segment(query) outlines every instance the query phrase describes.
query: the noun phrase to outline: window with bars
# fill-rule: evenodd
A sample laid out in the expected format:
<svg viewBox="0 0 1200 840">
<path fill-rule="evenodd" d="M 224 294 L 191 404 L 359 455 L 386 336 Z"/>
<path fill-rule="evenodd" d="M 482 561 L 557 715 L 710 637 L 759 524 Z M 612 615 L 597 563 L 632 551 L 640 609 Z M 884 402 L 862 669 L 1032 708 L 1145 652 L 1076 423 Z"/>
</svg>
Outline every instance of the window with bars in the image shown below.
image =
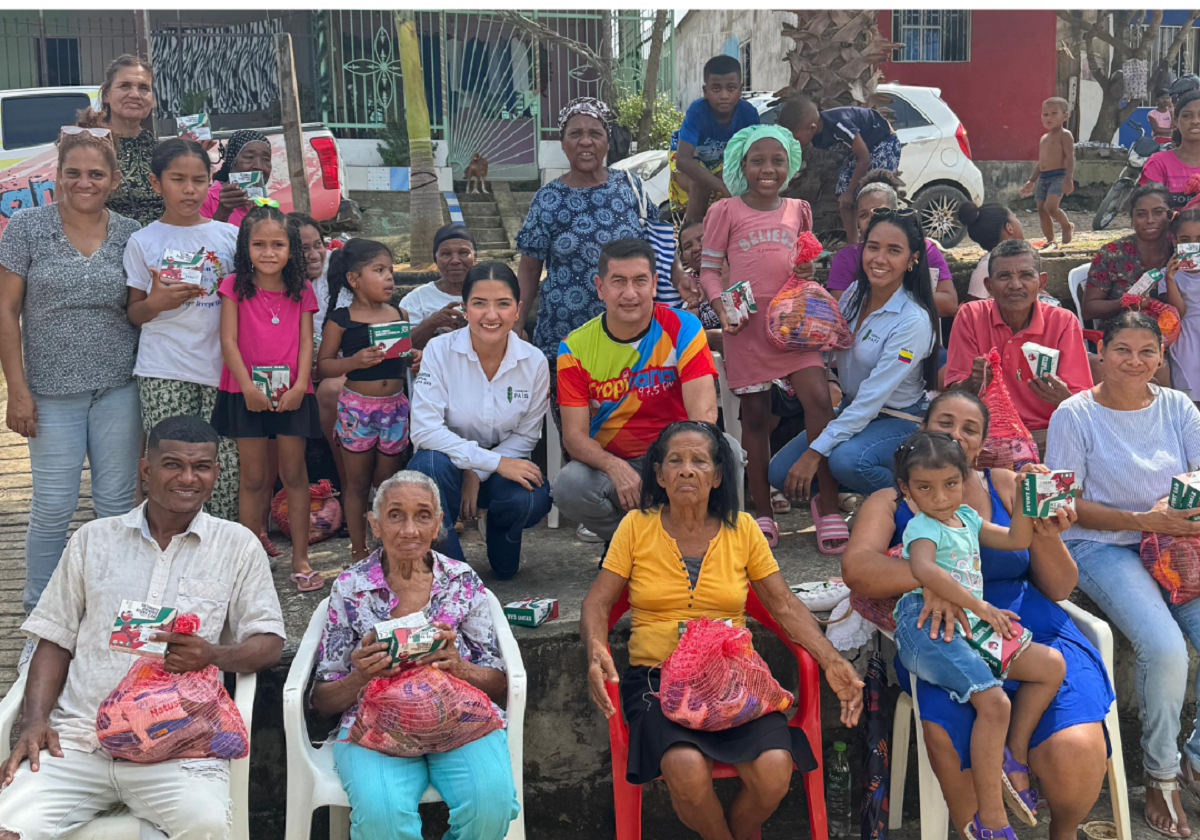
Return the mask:
<svg viewBox="0 0 1200 840">
<path fill-rule="evenodd" d="M 893 52 L 893 62 L 965 62 L 970 60 L 970 10 L 923 9 L 919 10 L 893 10 L 892 15 L 892 39 L 902 46 Z"/>
</svg>

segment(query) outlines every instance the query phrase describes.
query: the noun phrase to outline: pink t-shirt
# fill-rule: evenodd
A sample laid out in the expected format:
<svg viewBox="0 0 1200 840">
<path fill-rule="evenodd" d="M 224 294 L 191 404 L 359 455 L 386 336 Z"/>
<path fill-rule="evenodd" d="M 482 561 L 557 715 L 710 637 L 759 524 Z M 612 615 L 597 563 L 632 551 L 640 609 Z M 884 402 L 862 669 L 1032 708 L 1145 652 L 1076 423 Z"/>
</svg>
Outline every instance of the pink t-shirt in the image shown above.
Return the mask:
<svg viewBox="0 0 1200 840">
<path fill-rule="evenodd" d="M 826 285 L 827 290 L 844 290 L 850 286 L 856 278 L 861 259 L 863 244 L 846 245 L 835 254 L 831 263 Z M 926 239 L 928 262 L 932 273 L 936 271 L 937 279 L 933 285 L 942 280 L 952 280 L 952 274 L 938 244 L 932 239 Z"/>
<path fill-rule="evenodd" d="M 1178 158 L 1173 149 L 1152 154 L 1144 165 L 1139 183 L 1157 182 L 1165 185 L 1171 194 L 1170 207 L 1175 210 L 1182 209 L 1192 197 L 1186 193 L 1186 184 L 1190 176 L 1200 174 L 1200 166 L 1189 166 Z"/>
<path fill-rule="evenodd" d="M 253 297 L 238 301 L 234 286 L 236 274 L 231 274 L 220 280 L 218 295 L 238 302 L 238 347 L 247 369 L 257 366 L 288 364 L 293 382 L 297 381 L 300 340 L 300 325 L 302 312 L 317 312 L 318 306 L 310 281 L 305 280 L 301 299 L 295 302 L 285 291 L 270 291 L 259 289 Z M 240 386 L 228 367 L 223 365 L 218 390 L 241 394 Z M 313 393 L 311 377 L 308 386 L 308 393 Z M 276 316 L 279 320 L 279 324 L 271 323 Z"/>
<path fill-rule="evenodd" d="M 225 183 L 217 181 L 213 181 L 200 210 L 200 215 L 206 218 L 212 219 L 219 205 L 219 193 Z M 249 206 L 232 210 L 227 222 L 235 226 L 240 226 L 241 222 L 250 210 Z"/>
</svg>

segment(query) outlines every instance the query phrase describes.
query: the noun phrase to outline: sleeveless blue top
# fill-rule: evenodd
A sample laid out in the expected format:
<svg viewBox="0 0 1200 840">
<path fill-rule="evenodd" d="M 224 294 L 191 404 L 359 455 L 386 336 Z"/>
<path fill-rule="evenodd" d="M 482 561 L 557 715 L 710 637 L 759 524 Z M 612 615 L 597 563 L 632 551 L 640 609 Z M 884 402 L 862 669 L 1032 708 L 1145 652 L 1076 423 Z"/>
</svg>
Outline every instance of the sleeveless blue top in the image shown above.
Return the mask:
<svg viewBox="0 0 1200 840">
<path fill-rule="evenodd" d="M 1058 731 L 1083 723 L 1103 722 L 1115 696 L 1108 679 L 1101 656 L 1058 605 L 1046 598 L 1028 579 L 1030 561 L 1028 551 L 1001 551 L 981 546 L 982 573 L 984 580 L 984 600 L 996 607 L 1011 610 L 1020 616 L 1020 622 L 1032 632 L 1033 641 L 1059 650 L 1066 662 L 1066 674 L 1061 688 L 1035 729 L 1029 747 L 1034 748 Z M 943 688 L 918 680 L 917 691 L 922 719 L 942 726 L 953 742 L 964 770 L 970 768 L 970 739 L 975 717 L 974 707 L 955 702 Z M 992 500 L 991 523 L 1007 527 L 1011 522 L 1011 517 L 992 485 L 989 471 L 985 471 L 984 479 Z M 892 545 L 900 544 L 905 527 L 914 515 L 906 503 L 897 505 Z M 910 692 L 910 676 L 896 657 L 895 668 L 902 689 Z M 1008 681 L 1004 687 L 1011 697 L 1020 683 Z"/>
</svg>

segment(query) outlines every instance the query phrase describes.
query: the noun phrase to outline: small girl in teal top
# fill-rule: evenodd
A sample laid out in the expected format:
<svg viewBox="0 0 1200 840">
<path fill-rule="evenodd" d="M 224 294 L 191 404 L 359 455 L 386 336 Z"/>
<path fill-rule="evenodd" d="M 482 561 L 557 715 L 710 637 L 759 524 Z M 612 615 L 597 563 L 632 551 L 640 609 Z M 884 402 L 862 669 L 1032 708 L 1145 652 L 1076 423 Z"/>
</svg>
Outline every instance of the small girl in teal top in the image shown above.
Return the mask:
<svg viewBox="0 0 1200 840">
<path fill-rule="evenodd" d="M 963 504 L 963 485 L 970 467 L 960 445 L 946 433 L 918 431 L 897 449 L 895 471 L 900 492 L 916 513 L 903 534 L 903 557 L 910 562 L 913 577 L 924 587 L 904 595 L 897 604 L 895 641 L 901 663 L 917 677 L 944 688 L 956 702 L 972 704 L 977 715 L 971 739 L 972 777 L 979 809 L 967 834 L 978 840 L 1016 840 L 1005 811 L 1005 800 L 1022 821 L 1036 826 L 1037 791 L 1029 787 L 1028 750 L 1035 727 L 1060 688 L 1066 665 L 1059 651 L 1030 641 L 1030 632 L 1019 625 L 1015 613 L 995 608 L 983 600 L 980 542 L 992 549 L 1017 551 L 1029 548 L 1033 537 L 1033 520 L 1014 510 L 1010 529 L 984 521 L 971 507 Z M 964 611 L 968 623 L 948 642 L 917 627 L 924 600 L 924 589 Z M 1011 704 L 1002 687 L 1005 678 L 1021 683 Z"/>
</svg>

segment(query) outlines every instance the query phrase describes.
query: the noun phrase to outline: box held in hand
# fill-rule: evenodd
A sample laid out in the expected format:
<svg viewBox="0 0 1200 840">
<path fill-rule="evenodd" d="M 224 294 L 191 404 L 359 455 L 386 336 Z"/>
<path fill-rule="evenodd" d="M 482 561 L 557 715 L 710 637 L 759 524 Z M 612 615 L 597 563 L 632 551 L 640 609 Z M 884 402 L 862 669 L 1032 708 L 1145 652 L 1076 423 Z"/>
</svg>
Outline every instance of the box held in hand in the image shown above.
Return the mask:
<svg viewBox="0 0 1200 840">
<path fill-rule="evenodd" d="M 385 359 L 410 358 L 412 349 L 410 334 L 410 323 L 403 321 L 397 321 L 380 324 L 372 324 L 368 326 L 369 338 L 373 345 L 382 345 L 385 351 Z"/>
<path fill-rule="evenodd" d="M 252 381 L 255 386 L 270 399 L 273 407 L 277 408 L 281 398 L 291 386 L 290 379 L 290 368 L 286 365 L 270 365 L 268 366 L 253 366 L 251 371 Z"/>
<path fill-rule="evenodd" d="M 1170 492 L 1168 498 L 1168 506 L 1173 509 L 1180 510 L 1187 510 L 1200 508 L 1200 471 L 1194 471 L 1173 476 Z M 1195 520 L 1200 520 L 1200 515 L 1191 518 Z"/>
<path fill-rule="evenodd" d="M 1032 342 L 1024 342 L 1022 346 L 1022 352 L 1035 378 L 1040 379 L 1047 375 L 1052 376 L 1056 375 L 1061 353 L 1058 349 L 1051 348 Z"/>
<path fill-rule="evenodd" d="M 212 135 L 210 119 L 207 113 L 196 114 L 177 117 L 177 135 L 182 138 L 195 141 L 207 141 L 212 139 Z"/>
<path fill-rule="evenodd" d="M 438 650 L 445 646 L 445 639 L 434 639 L 439 630 L 430 623 L 424 613 L 419 611 L 408 615 L 379 622 L 374 627 L 377 641 L 387 643 L 393 666 L 405 663 Z"/>
<path fill-rule="evenodd" d="M 721 301 L 731 325 L 736 325 L 758 311 L 752 289 L 747 281 L 739 281 L 721 293 Z"/>
<path fill-rule="evenodd" d="M 173 632 L 176 616 L 176 609 L 133 600 L 123 600 L 114 622 L 109 642 L 110 649 L 132 654 L 162 659 L 166 654 L 167 642 L 150 640 L 155 633 Z"/>
<path fill-rule="evenodd" d="M 1053 515 L 1061 508 L 1075 508 L 1074 500 L 1079 491 L 1075 486 L 1075 475 L 1073 471 L 1065 470 L 1056 470 L 1046 474 L 1030 473 L 1024 474 L 1021 485 L 1021 500 L 1023 513 L 1030 517 L 1044 518 Z"/>
<path fill-rule="evenodd" d="M 1176 247 L 1176 253 L 1179 259 L 1178 271 L 1189 272 L 1200 272 L 1200 242 L 1192 242 L 1190 243 L 1179 243 Z"/>
<path fill-rule="evenodd" d="M 229 183 L 238 185 L 246 192 L 248 199 L 253 200 L 257 198 L 268 198 L 265 182 L 262 172 L 255 170 L 247 172 L 234 172 L 229 174 Z"/>
<path fill-rule="evenodd" d="M 204 271 L 205 253 L 203 249 L 195 253 L 177 250 L 167 249 L 163 253 L 159 271 L 161 280 L 166 283 L 187 283 L 195 285 L 204 285 Z"/>
<path fill-rule="evenodd" d="M 557 619 L 559 615 L 559 603 L 557 599 L 545 598 L 528 598 L 506 604 L 504 608 L 505 617 L 510 624 L 529 627 L 535 627 L 549 620 Z"/>
</svg>

